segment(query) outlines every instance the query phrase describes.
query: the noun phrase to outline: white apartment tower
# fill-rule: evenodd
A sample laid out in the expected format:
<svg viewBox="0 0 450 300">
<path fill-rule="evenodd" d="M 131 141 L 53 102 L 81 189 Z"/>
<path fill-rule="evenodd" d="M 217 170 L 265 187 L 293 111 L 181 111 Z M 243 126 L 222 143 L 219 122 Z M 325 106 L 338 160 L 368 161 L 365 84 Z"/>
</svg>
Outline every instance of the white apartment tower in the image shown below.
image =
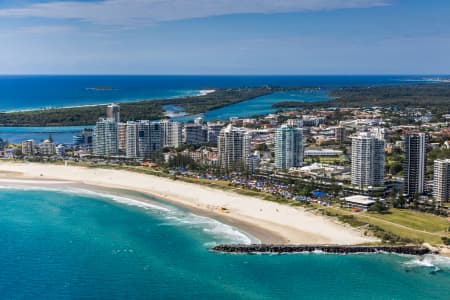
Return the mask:
<svg viewBox="0 0 450 300">
<path fill-rule="evenodd" d="M 221 167 L 228 169 L 240 169 L 246 165 L 246 158 L 250 155 L 251 145 L 251 137 L 244 129 L 235 127 L 230 124 L 221 130 L 218 139 L 218 144 L 219 154 L 218 156 Z"/>
<path fill-rule="evenodd" d="M 93 150 L 95 155 L 103 156 L 107 156 L 116 155 L 118 151 L 118 145 L 117 124 L 114 119 L 106 119 L 102 118 L 97 121 L 96 126 L 93 133 Z"/>
<path fill-rule="evenodd" d="M 165 148 L 176 148 L 181 146 L 182 142 L 182 124 L 178 122 L 176 122 L 166 119 L 162 120 L 161 120 L 160 124 L 161 128 L 161 139 L 162 147 Z"/>
<path fill-rule="evenodd" d="M 370 187 L 384 186 L 384 140 L 380 139 L 377 135 L 369 132 L 362 132 L 357 135 L 352 137 L 352 152 L 351 157 L 352 161 L 351 172 L 351 182 L 353 186 L 363 189 Z"/>
<path fill-rule="evenodd" d="M 147 120 L 137 121 L 138 122 L 130 121 L 127 122 L 126 131 L 126 156 L 129 158 L 148 158 L 158 154 L 161 151 L 160 126 L 159 122 L 152 122 Z"/>
<path fill-rule="evenodd" d="M 126 157 L 129 158 L 136 158 L 139 156 L 138 151 L 138 138 L 137 140 L 138 132 L 138 127 L 136 122 L 132 121 L 128 121 L 126 124 L 126 134 L 125 149 Z"/>
<path fill-rule="evenodd" d="M 287 125 L 283 125 L 275 130 L 275 165 L 277 169 L 283 170 L 287 170 L 292 167 L 298 167 L 302 165 L 303 161 L 303 136 L 302 129 L 295 127 Z"/>
<path fill-rule="evenodd" d="M 444 159 L 440 160 L 435 160 L 434 163 L 433 191 L 433 196 L 436 201 L 442 202 L 446 202 L 450 201 L 450 159 Z"/>
</svg>

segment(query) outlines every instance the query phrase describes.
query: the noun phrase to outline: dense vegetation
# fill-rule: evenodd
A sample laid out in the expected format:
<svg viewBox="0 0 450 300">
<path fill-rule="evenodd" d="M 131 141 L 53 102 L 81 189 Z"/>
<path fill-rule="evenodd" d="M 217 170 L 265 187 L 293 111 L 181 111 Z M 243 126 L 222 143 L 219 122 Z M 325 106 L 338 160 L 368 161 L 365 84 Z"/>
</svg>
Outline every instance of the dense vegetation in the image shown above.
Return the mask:
<svg viewBox="0 0 450 300">
<path fill-rule="evenodd" d="M 324 107 L 351 107 L 372 106 L 395 107 L 400 110 L 410 107 L 423 107 L 438 115 L 449 113 L 450 105 L 450 84 L 442 83 L 440 84 L 428 84 L 376 86 L 346 87 L 330 88 L 330 94 L 334 99 L 329 101 L 317 102 L 302 102 L 288 101 L 274 104 L 274 108 L 301 108 Z M 305 87 L 269 87 L 218 89 L 212 94 L 161 100 L 151 100 L 121 104 L 121 112 L 122 120 L 157 119 L 164 117 L 163 105 L 174 105 L 182 107 L 189 114 L 196 114 L 265 95 L 279 91 L 309 89 Z M 6 113 L 0 113 L 0 126 L 58 126 L 81 125 L 93 125 L 98 118 L 105 115 L 105 105 L 84 107 L 62 108 Z"/>
<path fill-rule="evenodd" d="M 162 100 L 151 100 L 121 104 L 121 119 L 125 121 L 130 120 L 151 119 L 159 119 L 164 117 L 163 105 L 174 105 L 183 107 L 186 112 L 190 114 L 196 114 L 205 112 L 209 110 L 221 107 L 272 93 L 276 89 L 268 87 L 258 87 L 256 88 L 247 88 L 219 89 L 214 92 L 207 95 L 186 97 Z M 0 126 L 62 126 L 85 125 L 93 125 L 99 117 L 105 116 L 106 106 L 102 105 L 92 106 L 66 108 L 60 108 L 7 113 L 0 113 Z"/>
<path fill-rule="evenodd" d="M 376 86 L 344 87 L 330 89 L 330 95 L 335 99 L 324 102 L 296 102 L 288 101 L 275 104 L 274 108 L 289 108 L 328 107 L 358 107 L 371 106 L 396 107 L 400 110 L 410 107 L 422 107 L 427 108 L 436 113 L 448 113 L 450 106 L 450 84 L 416 84 L 412 85 L 408 84 L 402 85 Z"/>
</svg>

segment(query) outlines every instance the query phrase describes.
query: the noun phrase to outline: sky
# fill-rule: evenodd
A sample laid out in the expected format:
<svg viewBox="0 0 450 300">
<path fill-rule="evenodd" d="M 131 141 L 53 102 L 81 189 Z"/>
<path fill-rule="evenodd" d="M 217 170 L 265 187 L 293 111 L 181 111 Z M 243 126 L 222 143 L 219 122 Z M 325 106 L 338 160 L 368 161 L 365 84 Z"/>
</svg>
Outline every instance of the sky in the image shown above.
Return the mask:
<svg viewBox="0 0 450 300">
<path fill-rule="evenodd" d="M 442 0 L 182 0 L 0 0 L 0 74 L 257 74 L 303 74 L 307 75 L 342 74 L 450 74 L 450 1 Z"/>
</svg>

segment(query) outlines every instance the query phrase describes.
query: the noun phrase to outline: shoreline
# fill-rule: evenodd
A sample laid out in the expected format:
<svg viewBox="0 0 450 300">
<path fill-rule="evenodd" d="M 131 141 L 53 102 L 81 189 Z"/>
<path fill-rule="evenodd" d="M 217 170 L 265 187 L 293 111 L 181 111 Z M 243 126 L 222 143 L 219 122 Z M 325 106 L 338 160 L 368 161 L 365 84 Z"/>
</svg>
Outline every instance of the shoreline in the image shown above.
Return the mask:
<svg viewBox="0 0 450 300">
<path fill-rule="evenodd" d="M 123 196 L 124 191 L 130 191 L 157 198 L 203 216 L 207 216 L 248 233 L 257 238 L 263 243 L 294 244 L 325 244 L 348 245 L 366 244 L 379 241 L 375 238 L 364 236 L 360 231 L 324 217 L 315 215 L 301 208 L 293 207 L 260 199 L 255 197 L 243 196 L 233 192 L 218 190 L 200 185 L 148 175 L 119 170 L 101 169 L 72 166 L 68 167 L 48 164 L 0 162 L 0 183 L 15 180 L 33 180 L 34 184 L 49 183 L 57 181 L 68 183 L 72 186 L 80 185 L 88 189 L 98 189 L 102 192 L 106 191 L 110 194 L 115 191 Z M 139 201 L 144 200 L 133 198 Z"/>
<path fill-rule="evenodd" d="M 77 105 L 59 106 L 52 106 L 36 108 L 25 108 L 17 110 L 4 110 L 0 111 L 0 113 L 6 113 L 4 114 L 15 113 L 30 112 L 37 111 L 41 111 L 57 109 L 61 109 L 82 108 L 87 107 L 106 106 L 112 103 L 119 104 L 140 102 L 156 100 L 171 100 L 180 98 L 185 97 L 194 97 L 205 96 L 212 93 L 216 92 L 216 89 L 195 89 L 191 90 L 184 90 L 187 91 L 196 91 L 196 93 L 192 95 L 186 95 L 170 96 L 166 98 L 148 98 L 128 100 L 123 101 L 123 100 L 114 101 L 106 103 L 88 104 Z"/>
<path fill-rule="evenodd" d="M 267 229 L 263 229 L 243 220 L 229 218 L 225 215 L 200 209 L 186 205 L 181 204 L 167 198 L 157 197 L 158 201 L 150 198 L 157 198 L 155 196 L 130 190 L 110 188 L 69 181 L 60 181 L 44 179 L 37 180 L 28 178 L 16 179 L 5 179 L 1 176 L 7 174 L 14 176 L 20 176 L 20 173 L 8 172 L 4 172 L 0 171 L 0 187 L 16 189 L 53 191 L 73 193 L 80 191 L 97 194 L 100 196 L 117 196 L 137 201 L 144 204 L 157 205 L 172 205 L 186 210 L 193 214 L 210 218 L 232 227 L 248 237 L 251 241 L 261 243 L 286 244 L 287 240 L 278 234 Z M 122 203 L 112 200 L 110 200 L 116 203 Z"/>
</svg>

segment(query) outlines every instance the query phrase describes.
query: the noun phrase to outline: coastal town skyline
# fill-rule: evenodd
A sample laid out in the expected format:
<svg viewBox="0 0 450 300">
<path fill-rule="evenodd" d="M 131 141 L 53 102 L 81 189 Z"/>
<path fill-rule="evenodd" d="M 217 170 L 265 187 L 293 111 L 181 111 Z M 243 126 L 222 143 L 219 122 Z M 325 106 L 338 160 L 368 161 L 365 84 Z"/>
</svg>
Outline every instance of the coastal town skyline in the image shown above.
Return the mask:
<svg viewBox="0 0 450 300">
<path fill-rule="evenodd" d="M 6 299 L 244 299 L 447 300 L 450 293 L 450 64 L 450 2 L 439 0 L 78 0 L 0 0 L 0 297 Z"/>
</svg>

